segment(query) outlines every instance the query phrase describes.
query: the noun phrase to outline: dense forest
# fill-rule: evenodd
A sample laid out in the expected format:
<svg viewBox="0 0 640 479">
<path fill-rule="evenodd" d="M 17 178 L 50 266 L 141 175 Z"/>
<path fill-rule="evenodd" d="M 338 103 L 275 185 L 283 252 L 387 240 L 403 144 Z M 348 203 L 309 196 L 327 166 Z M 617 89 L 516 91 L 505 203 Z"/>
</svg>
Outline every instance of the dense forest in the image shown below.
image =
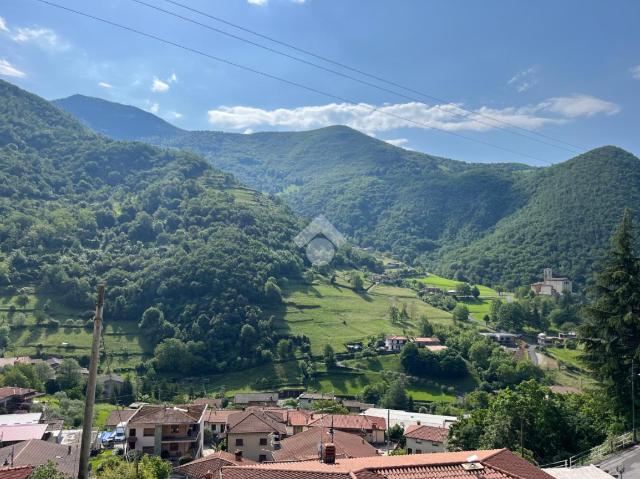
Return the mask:
<svg viewBox="0 0 640 479">
<path fill-rule="evenodd" d="M 165 359 L 178 352 L 181 364 L 193 371 L 220 371 L 230 365 L 241 367 L 268 361 L 278 339 L 261 308 L 281 300 L 278 283 L 301 275 L 303 261 L 292 242 L 300 227 L 295 216 L 285 206 L 238 184 L 234 178 L 212 168 L 204 159 L 191 153 L 164 150 L 141 143 L 115 141 L 96 134 L 51 104 L 8 83 L 0 83 L 0 288 L 9 293 L 27 285 L 51 292 L 69 306 L 91 311 L 96 283 L 107 282 L 106 315 L 112 320 L 135 319 L 154 343 L 170 337 L 164 347 Z"/>
<path fill-rule="evenodd" d="M 436 157 L 395 147 L 346 127 L 338 126 L 303 132 L 271 132 L 246 135 L 211 131 L 187 131 L 176 128 L 146 112 L 102 100 L 77 95 L 55 102 L 96 130 L 123 139 L 140 139 L 154 144 L 189 149 L 201 153 L 216 167 L 234 174 L 243 182 L 262 191 L 280 196 L 298 213 L 310 217 L 323 213 L 357 244 L 391 252 L 400 259 L 458 279 L 510 288 L 539 279 L 543 267 L 553 267 L 558 273 L 572 277 L 579 286 L 585 282 L 608 243 L 609 233 L 626 205 L 640 211 L 640 164 L 638 158 L 616 147 L 599 148 L 561 164 L 546 168 L 535 168 L 519 164 L 473 164 Z"/>
</svg>

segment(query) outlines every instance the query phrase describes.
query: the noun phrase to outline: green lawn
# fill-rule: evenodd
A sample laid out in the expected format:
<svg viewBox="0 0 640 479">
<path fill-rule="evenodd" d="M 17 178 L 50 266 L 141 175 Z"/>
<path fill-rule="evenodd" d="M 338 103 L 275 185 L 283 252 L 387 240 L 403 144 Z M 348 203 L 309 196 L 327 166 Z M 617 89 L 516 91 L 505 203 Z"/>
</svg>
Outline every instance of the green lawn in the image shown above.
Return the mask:
<svg viewBox="0 0 640 479">
<path fill-rule="evenodd" d="M 582 351 L 579 349 L 553 348 L 547 348 L 547 353 L 551 356 L 560 361 L 570 366 L 583 370 L 586 369 L 580 358 Z"/>
<path fill-rule="evenodd" d="M 420 300 L 412 290 L 388 285 L 379 285 L 366 292 L 358 293 L 349 287 L 344 275 L 340 275 L 334 285 L 321 279 L 309 284 L 298 282 L 292 282 L 283 288 L 285 306 L 283 311 L 275 311 L 274 315 L 279 319 L 277 326 L 281 331 L 296 334 L 303 334 L 310 337 L 313 355 L 320 355 L 326 344 L 331 344 L 337 352 L 345 350 L 345 343 L 352 341 L 360 341 L 379 334 L 414 334 L 416 325 L 416 319 L 425 313 L 431 322 L 443 324 L 449 322 L 451 317 L 449 313 L 434 308 Z M 400 307 L 404 302 L 413 319 L 403 324 L 392 325 L 388 316 L 389 307 L 395 303 Z"/>
<path fill-rule="evenodd" d="M 429 273 L 426 277 L 416 279 L 420 282 L 428 286 L 442 288 L 447 290 L 451 289 L 455 289 L 457 285 L 462 283 L 460 281 L 444 278 L 431 273 Z M 481 285 L 477 285 L 480 292 L 480 297 L 499 297 L 498 292 L 491 288 L 486 286 Z"/>
</svg>

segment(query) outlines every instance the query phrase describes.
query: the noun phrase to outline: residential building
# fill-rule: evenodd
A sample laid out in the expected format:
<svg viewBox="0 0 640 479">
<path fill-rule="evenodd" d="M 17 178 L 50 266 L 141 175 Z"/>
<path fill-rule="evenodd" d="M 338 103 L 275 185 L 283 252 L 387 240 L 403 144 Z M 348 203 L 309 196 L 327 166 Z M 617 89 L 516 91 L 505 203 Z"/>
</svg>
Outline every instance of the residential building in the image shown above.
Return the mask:
<svg viewBox="0 0 640 479">
<path fill-rule="evenodd" d="M 207 405 L 209 409 L 221 409 L 224 407 L 224 403 L 225 399 L 223 398 L 210 398 L 206 397 L 204 398 L 198 398 L 193 401 L 193 404 L 198 405 Z"/>
<path fill-rule="evenodd" d="M 286 426 L 269 415 L 261 411 L 244 411 L 231 415 L 228 420 L 227 443 L 228 451 L 254 461 L 261 462 L 272 460 L 272 451 L 278 448 L 280 440 L 286 436 Z"/>
<path fill-rule="evenodd" d="M 515 348 L 518 340 L 520 336 L 516 334 L 503 332 L 491 333 L 485 332 L 480 334 L 486 338 L 498 343 L 502 346 L 510 348 Z"/>
<path fill-rule="evenodd" d="M 235 410 L 207 409 L 204 420 L 205 428 L 212 432 L 214 439 L 217 440 L 226 437 L 228 422 L 230 416 L 241 411 Z"/>
<path fill-rule="evenodd" d="M 304 409 L 311 409 L 314 403 L 321 400 L 325 400 L 336 401 L 337 397 L 333 394 L 320 392 L 304 392 L 297 398 L 299 406 Z"/>
<path fill-rule="evenodd" d="M 110 374 L 99 375 L 97 381 L 102 385 L 102 389 L 104 397 L 109 398 L 113 395 L 116 395 L 121 388 L 124 383 L 124 379 L 117 374 L 109 373 Z"/>
<path fill-rule="evenodd" d="M 369 416 L 373 416 L 389 420 L 389 427 L 393 427 L 397 425 L 401 426 L 405 430 L 411 425 L 421 424 L 439 427 L 447 427 L 458 420 L 456 416 L 434 415 L 411 412 L 400 410 L 377 408 L 371 408 L 366 410 L 363 414 Z"/>
<path fill-rule="evenodd" d="M 203 479 L 209 474 L 213 474 L 213 478 L 218 478 L 222 467 L 257 464 L 255 462 L 238 455 L 232 454 L 225 451 L 217 451 L 215 453 L 174 468 L 172 477 L 183 479 Z"/>
<path fill-rule="evenodd" d="M 234 402 L 237 407 L 260 406 L 277 406 L 279 396 L 277 392 L 265 392 L 263 393 L 239 393 L 235 395 Z"/>
<path fill-rule="evenodd" d="M 40 424 L 42 417 L 42 413 L 38 413 L 6 414 L 0 415 L 0 426 L 22 425 L 29 424 Z"/>
<path fill-rule="evenodd" d="M 408 426 L 404 434 L 406 441 L 406 450 L 408 454 L 416 454 L 440 452 L 444 452 L 449 429 L 442 427 L 438 427 L 419 424 Z"/>
<path fill-rule="evenodd" d="M 8 425 L 0 426 L 0 447 L 10 446 L 17 443 L 34 439 L 40 440 L 44 438 L 49 424 L 16 424 L 14 425 Z"/>
<path fill-rule="evenodd" d="M 374 407 L 374 404 L 369 403 L 365 403 L 361 401 L 355 400 L 340 400 L 342 406 L 348 409 L 350 413 L 359 414 L 370 408 Z"/>
<path fill-rule="evenodd" d="M 402 348 L 408 341 L 408 338 L 404 336 L 388 336 L 385 340 L 385 350 L 392 352 L 399 352 Z"/>
<path fill-rule="evenodd" d="M 204 418 L 207 406 L 191 405 L 170 407 L 166 406 L 149 405 L 143 406 L 132 415 L 126 426 L 126 449 L 130 450 L 134 449 L 147 454 L 153 454 L 172 461 L 176 461 L 181 457 L 189 455 L 193 458 L 201 458 L 203 447 Z"/>
<path fill-rule="evenodd" d="M 331 428 L 313 427 L 292 437 L 289 437 L 281 441 L 280 449 L 273 451 L 273 460 L 277 462 L 296 461 L 302 461 L 320 459 L 320 453 L 321 449 L 320 445 L 331 444 L 335 444 L 336 457 L 348 458 L 377 456 L 377 450 L 367 442 L 361 436 L 337 430 L 331 432 Z"/>
<path fill-rule="evenodd" d="M 441 345 L 439 338 L 435 337 L 418 337 L 413 340 L 418 348 L 424 348 L 434 352 L 442 351 L 447 349 L 447 346 Z"/>
<path fill-rule="evenodd" d="M 117 409 L 110 411 L 110 412 L 105 422 L 105 430 L 112 431 L 119 425 L 123 423 L 127 423 L 131 418 L 139 409 L 135 409 L 128 408 L 126 409 Z"/>
<path fill-rule="evenodd" d="M 1 410 L 7 413 L 12 413 L 18 411 L 29 411 L 33 399 L 44 394 L 32 389 L 16 387 L 0 387 L 0 410 Z"/>
<path fill-rule="evenodd" d="M 316 427 L 321 427 L 351 433 L 362 437 L 371 444 L 380 444 L 384 442 L 384 434 L 386 430 L 386 419 L 374 416 L 355 415 L 319 414 L 321 415 L 314 415 L 314 419 L 308 422 L 307 428 Z"/>
<path fill-rule="evenodd" d="M 6 464 L 13 467 L 24 466 L 37 466 L 47 464 L 50 460 L 55 464 L 59 471 L 72 477 L 77 477 L 80 448 L 77 446 L 72 446 L 62 445 L 40 440 L 29 440 L 11 446 L 0 448 L 0 464 Z"/>
<path fill-rule="evenodd" d="M 572 293 L 572 282 L 567 278 L 554 278 L 553 273 L 551 268 L 545 268 L 543 271 L 543 281 L 534 283 L 530 285 L 531 289 L 535 294 L 540 295 L 558 296 L 567 293 Z"/>
<path fill-rule="evenodd" d="M 331 448 L 325 448 L 326 454 L 322 461 L 301 461 L 272 463 L 249 466 L 222 467 L 220 479 L 401 479 L 477 479 L 481 478 L 502 479 L 553 479 L 551 476 L 536 466 L 506 449 L 392 456 L 379 456 L 356 458 L 337 458 L 331 455 Z"/>
</svg>

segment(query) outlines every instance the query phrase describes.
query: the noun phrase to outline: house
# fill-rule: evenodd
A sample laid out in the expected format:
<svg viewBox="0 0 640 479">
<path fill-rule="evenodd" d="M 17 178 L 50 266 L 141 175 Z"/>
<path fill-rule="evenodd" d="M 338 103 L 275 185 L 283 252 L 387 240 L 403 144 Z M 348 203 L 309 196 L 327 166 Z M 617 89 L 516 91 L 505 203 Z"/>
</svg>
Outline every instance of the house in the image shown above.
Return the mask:
<svg viewBox="0 0 640 479">
<path fill-rule="evenodd" d="M 399 352 L 402 348 L 408 341 L 408 338 L 404 336 L 388 336 L 385 340 L 385 350 L 392 352 Z"/>
<path fill-rule="evenodd" d="M 423 294 L 444 294 L 444 290 L 440 288 L 436 287 L 423 287 L 419 292 Z"/>
<path fill-rule="evenodd" d="M 506 449 L 389 456 L 379 456 L 355 458 L 335 458 L 335 448 L 325 447 L 322 461 L 304 461 L 269 463 L 251 466 L 222 467 L 220 479 L 391 479 L 474 479 L 478 478 L 505 479 L 553 479 L 551 476 L 536 466 Z"/>
<path fill-rule="evenodd" d="M 22 425 L 31 424 L 40 424 L 42 417 L 42 413 L 25 413 L 21 414 L 19 413 L 17 414 L 6 414 L 0 415 L 0 426 Z"/>
<path fill-rule="evenodd" d="M 28 479 L 30 475 L 31 475 L 35 468 L 34 466 L 2 467 L 4 466 L 0 466 L 0 479 Z"/>
<path fill-rule="evenodd" d="M 105 422 L 105 429 L 109 431 L 115 430 L 117 426 L 123 423 L 126 424 L 137 411 L 139 409 L 115 409 L 110 412 Z"/>
<path fill-rule="evenodd" d="M 0 409 L 7 413 L 12 413 L 18 411 L 29 411 L 33 399 L 44 394 L 32 389 L 16 387 L 0 387 Z"/>
<path fill-rule="evenodd" d="M 212 474 L 215 478 L 219 477 L 220 470 L 225 466 L 251 465 L 256 463 L 239 455 L 232 454 L 225 451 L 217 451 L 215 453 L 174 468 L 172 477 L 183 479 L 204 479 L 208 474 Z"/>
<path fill-rule="evenodd" d="M 341 402 L 342 406 L 348 409 L 350 413 L 359 414 L 370 408 L 374 407 L 374 405 L 369 403 L 365 403 L 361 401 L 353 400 L 342 400 Z"/>
<path fill-rule="evenodd" d="M 399 424 L 405 430 L 411 425 L 422 424 L 440 427 L 447 427 L 448 425 L 457 421 L 457 417 L 453 416 L 436 415 L 410 412 L 400 410 L 377 408 L 371 408 L 366 410 L 363 414 L 369 416 L 375 416 L 389 420 L 389 428 Z"/>
<path fill-rule="evenodd" d="M 437 352 L 442 351 L 447 349 L 447 346 L 441 345 L 439 338 L 435 337 L 418 337 L 413 340 L 418 348 L 424 348 L 429 350 L 433 352 Z"/>
<path fill-rule="evenodd" d="M 337 430 L 354 434 L 364 438 L 368 442 L 372 444 L 380 444 L 384 442 L 384 435 L 386 428 L 386 420 L 380 417 L 361 415 L 346 415 L 324 414 L 314 415 L 314 419 L 307 424 L 307 428 L 316 427 L 330 428 Z"/>
<path fill-rule="evenodd" d="M 13 425 L 8 425 L 0 426 L 0 447 L 10 446 L 17 443 L 34 439 L 38 440 L 43 439 L 47 430 L 48 424 L 15 424 Z"/>
<path fill-rule="evenodd" d="M 226 437 L 227 428 L 229 419 L 230 416 L 239 412 L 238 410 L 207 409 L 205 413 L 204 423 L 205 429 L 211 431 L 215 440 L 221 439 Z"/>
<path fill-rule="evenodd" d="M 280 440 L 286 436 L 286 426 L 275 420 L 270 416 L 260 411 L 243 411 L 230 416 L 227 431 L 227 449 L 235 454 L 239 454 L 242 458 L 246 458 L 255 461 L 262 462 L 273 459 L 271 452 L 279 447 Z"/>
<path fill-rule="evenodd" d="M 419 424 L 411 425 L 405 430 L 404 435 L 406 439 L 406 450 L 408 454 L 416 454 L 442 452 L 446 450 L 445 446 L 448 433 L 448 429 L 443 427 L 438 427 Z"/>
<path fill-rule="evenodd" d="M 534 283 L 530 285 L 532 291 L 537 295 L 543 295 L 556 296 L 568 293 L 572 293 L 572 282 L 567 278 L 554 278 L 553 273 L 551 268 L 545 268 L 543 271 L 543 281 Z"/>
<path fill-rule="evenodd" d="M 322 400 L 335 401 L 338 399 L 335 395 L 327 393 L 304 392 L 297 398 L 299 406 L 304 409 L 311 409 L 314 403 Z"/>
<path fill-rule="evenodd" d="M 310 411 L 298 410 L 287 410 L 286 421 L 287 435 L 289 436 L 298 434 L 302 432 L 306 427 L 309 422 L 313 417 L 313 415 Z"/>
<path fill-rule="evenodd" d="M 59 471 L 72 477 L 77 477 L 80 448 L 76 446 L 72 446 L 62 445 L 40 440 L 29 440 L 11 446 L 0 448 L 0 464 L 6 464 L 13 467 L 26 466 L 38 466 L 46 464 L 50 461 L 54 462 Z"/>
<path fill-rule="evenodd" d="M 46 360 L 45 363 L 49 365 L 54 371 L 57 371 L 63 361 L 63 359 L 55 357 L 51 357 Z"/>
<path fill-rule="evenodd" d="M 207 405 L 209 409 L 222 409 L 224 406 L 225 398 L 208 398 L 198 398 L 193 401 L 193 404 L 198 405 Z"/>
<path fill-rule="evenodd" d="M 336 457 L 348 458 L 359 457 L 368 457 L 377 455 L 377 450 L 367 442 L 361 436 L 337 430 L 331 431 L 330 428 L 313 427 L 292 437 L 289 437 L 281 441 L 280 449 L 273 451 L 273 460 L 277 462 L 316 460 L 320 458 L 320 445 L 331 444 L 335 444 Z"/>
<path fill-rule="evenodd" d="M 134 450 L 149 454 L 153 454 L 169 460 L 175 461 L 184 456 L 195 458 L 201 457 L 204 443 L 204 418 L 207 406 L 194 405 L 178 406 L 171 407 L 167 406 L 149 405 L 143 406 L 134 413 L 126 424 L 126 450 Z"/>
<path fill-rule="evenodd" d="M 104 396 L 108 398 L 116 394 L 121 388 L 124 383 L 124 379 L 118 375 L 111 373 L 98 376 L 97 381 L 102 385 L 102 389 Z"/>
<path fill-rule="evenodd" d="M 517 340 L 520 336 L 516 334 L 500 332 L 496 333 L 486 333 L 479 333 L 486 338 L 498 343 L 502 346 L 512 348 L 516 347 Z"/>
<path fill-rule="evenodd" d="M 266 392 L 264 393 L 239 393 L 235 395 L 234 402 L 237 407 L 259 406 L 277 406 L 277 403 L 279 396 L 277 392 Z"/>
</svg>

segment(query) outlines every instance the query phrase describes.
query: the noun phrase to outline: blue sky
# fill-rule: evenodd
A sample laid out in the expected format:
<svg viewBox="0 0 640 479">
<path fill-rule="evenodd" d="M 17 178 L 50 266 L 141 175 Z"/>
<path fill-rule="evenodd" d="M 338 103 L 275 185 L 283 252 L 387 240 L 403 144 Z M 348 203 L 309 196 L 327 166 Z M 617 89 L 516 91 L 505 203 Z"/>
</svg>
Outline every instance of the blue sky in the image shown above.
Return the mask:
<svg viewBox="0 0 640 479">
<path fill-rule="evenodd" d="M 568 159 L 574 153 L 503 131 L 507 122 L 586 149 L 613 143 L 640 155 L 640 28 L 640 1 L 540 0 L 534 2 L 450 0 L 433 1 L 279 0 L 177 0 L 184 4 L 443 100 L 438 102 L 385 84 L 381 86 L 405 93 L 405 97 L 359 84 L 227 37 L 128 0 L 51 0 L 335 95 L 347 101 L 338 100 L 263 77 L 85 18 L 78 17 L 31 0 L 4 0 L 0 6 L 0 77 L 50 99 L 81 93 L 142 107 L 183 128 L 245 132 L 310 129 L 337 123 L 347 124 L 378 138 L 409 148 L 465 161 L 516 161 L 542 165 Z M 268 42 L 160 0 L 145 1 L 263 44 Z M 296 56 L 304 55 L 273 44 L 268 45 Z M 518 130 L 546 142 L 551 140 Z"/>
</svg>

